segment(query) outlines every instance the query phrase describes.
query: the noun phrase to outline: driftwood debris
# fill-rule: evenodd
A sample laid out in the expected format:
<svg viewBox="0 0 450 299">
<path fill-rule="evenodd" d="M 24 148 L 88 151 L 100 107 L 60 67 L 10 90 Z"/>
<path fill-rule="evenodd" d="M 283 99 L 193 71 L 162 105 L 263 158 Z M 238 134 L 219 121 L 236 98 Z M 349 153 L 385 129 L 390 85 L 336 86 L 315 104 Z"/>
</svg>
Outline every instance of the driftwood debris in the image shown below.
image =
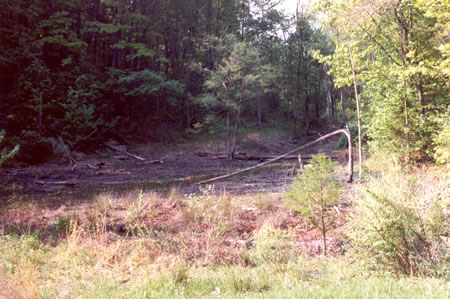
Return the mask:
<svg viewBox="0 0 450 299">
<path fill-rule="evenodd" d="M 65 186 L 74 187 L 78 184 L 77 183 L 76 181 L 49 181 L 37 180 L 33 182 L 35 183 L 33 184 L 40 185 L 60 185 Z"/>
<path fill-rule="evenodd" d="M 163 164 L 163 160 L 153 160 L 149 161 L 146 161 L 141 164 Z"/>
<path fill-rule="evenodd" d="M 87 162 L 86 166 L 91 169 L 96 170 L 100 169 L 100 167 L 95 166 L 88 163 Z"/>
<path fill-rule="evenodd" d="M 145 161 L 146 159 L 142 157 L 132 154 L 126 151 L 120 149 L 116 147 L 109 145 L 105 143 L 106 147 L 107 147 L 112 150 L 116 151 L 133 158 L 140 161 Z"/>
<path fill-rule="evenodd" d="M 106 164 L 103 162 L 99 162 L 94 165 L 87 163 L 86 166 L 91 169 L 96 170 L 98 170 L 104 167 L 106 167 Z"/>
<path fill-rule="evenodd" d="M 349 154 L 348 169 L 348 176 L 346 181 L 349 183 L 353 181 L 353 158 L 351 136 L 348 126 L 346 129 L 340 129 L 325 135 L 315 140 L 304 145 L 298 147 L 288 152 L 273 159 L 264 162 L 254 166 L 246 168 L 242 170 L 237 171 L 230 174 L 224 175 L 206 180 L 197 183 L 197 185 L 213 182 L 222 179 L 227 178 L 249 171 L 263 166 L 276 161 L 280 160 L 301 150 L 312 146 L 332 136 L 339 134 L 345 134 L 348 139 L 348 143 L 349 145 L 348 150 Z"/>
<path fill-rule="evenodd" d="M 195 155 L 199 157 L 209 158 L 214 159 L 225 159 L 228 157 L 226 153 L 208 152 L 196 152 Z M 233 158 L 246 156 L 246 153 L 244 152 L 235 152 L 234 156 L 235 157 Z"/>
</svg>

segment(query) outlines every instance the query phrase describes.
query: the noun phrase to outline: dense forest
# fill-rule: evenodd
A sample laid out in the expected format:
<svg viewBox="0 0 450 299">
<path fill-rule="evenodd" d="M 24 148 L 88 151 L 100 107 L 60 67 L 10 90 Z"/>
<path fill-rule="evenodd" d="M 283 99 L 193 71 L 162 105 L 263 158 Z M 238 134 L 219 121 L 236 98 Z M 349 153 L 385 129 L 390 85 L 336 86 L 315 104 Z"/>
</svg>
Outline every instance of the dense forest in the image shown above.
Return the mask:
<svg viewBox="0 0 450 299">
<path fill-rule="evenodd" d="M 42 155 L 49 154 L 49 138 L 59 136 L 68 142 L 72 149 L 85 151 L 107 139 L 137 138 L 143 142 L 175 140 L 181 134 L 204 133 L 219 128 L 234 132 L 234 127 L 250 122 L 259 126 L 278 120 L 290 122 L 294 132 L 301 129 L 309 130 L 311 123 L 339 123 L 348 121 L 351 127 L 356 128 L 356 113 L 355 92 L 359 92 L 363 139 L 375 148 L 394 152 L 402 159 L 429 160 L 441 146 L 448 145 L 448 113 L 449 79 L 448 9 L 446 1 L 400 1 L 378 0 L 368 4 L 363 1 L 317 1 L 313 5 L 299 3 L 295 12 L 284 12 L 272 0 L 116 1 L 85 0 L 73 1 L 16 1 L 2 0 L 0 57 L 1 79 L 0 97 L 1 127 L 6 130 L 6 146 L 22 145 L 23 159 L 29 159 L 30 151 L 40 150 Z M 354 62 L 355 83 L 353 79 L 350 54 Z"/>
<path fill-rule="evenodd" d="M 450 114 L 450 2 L 444 0 L 0 0 L 0 231 L 0 298 L 373 298 L 449 298 Z M 290 1 L 291 10 L 282 8 Z"/>
</svg>

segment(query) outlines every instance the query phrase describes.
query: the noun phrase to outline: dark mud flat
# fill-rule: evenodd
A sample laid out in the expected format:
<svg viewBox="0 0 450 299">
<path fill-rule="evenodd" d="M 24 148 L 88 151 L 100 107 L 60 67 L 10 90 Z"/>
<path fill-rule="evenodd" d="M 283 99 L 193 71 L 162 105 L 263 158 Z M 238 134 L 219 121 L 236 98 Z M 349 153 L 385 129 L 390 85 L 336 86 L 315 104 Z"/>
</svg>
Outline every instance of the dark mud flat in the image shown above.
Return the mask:
<svg viewBox="0 0 450 299">
<path fill-rule="evenodd" d="M 0 194 L 0 200 L 5 200 L 14 195 L 24 199 L 54 201 L 62 198 L 85 201 L 89 201 L 98 194 L 104 192 L 121 193 L 139 190 L 146 192 L 150 191 L 166 193 L 175 188 L 182 194 L 195 193 L 199 191 L 199 187 L 196 183 L 209 178 L 226 174 L 258 164 L 260 161 L 253 161 L 213 159 L 199 157 L 195 154 L 195 150 L 189 150 L 177 148 L 168 148 L 156 149 L 149 145 L 132 148 L 131 151 L 145 158 L 144 162 L 135 160 L 129 157 L 121 156 L 93 157 L 87 156 L 79 162 L 75 168 L 65 162 L 63 158 L 57 163 L 48 163 L 41 165 L 23 168 L 0 170 L 0 179 L 4 187 Z M 214 182 L 217 190 L 225 190 L 231 194 L 241 194 L 263 192 L 283 192 L 292 179 L 291 171 L 297 161 L 291 160 L 273 163 L 249 172 Z M 277 146 L 270 146 L 270 150 L 265 150 L 262 145 L 258 151 L 254 151 L 255 146 L 241 149 L 253 154 L 262 155 L 276 155 L 292 149 L 295 145 L 279 141 Z M 301 154 L 327 153 L 335 155 L 334 149 L 339 137 L 335 136 L 328 141 L 308 149 Z M 163 163 L 145 163 L 153 160 L 161 160 Z M 340 153 L 343 157 L 341 163 L 345 163 L 345 153 Z M 300 144 L 309 141 L 304 139 Z"/>
</svg>

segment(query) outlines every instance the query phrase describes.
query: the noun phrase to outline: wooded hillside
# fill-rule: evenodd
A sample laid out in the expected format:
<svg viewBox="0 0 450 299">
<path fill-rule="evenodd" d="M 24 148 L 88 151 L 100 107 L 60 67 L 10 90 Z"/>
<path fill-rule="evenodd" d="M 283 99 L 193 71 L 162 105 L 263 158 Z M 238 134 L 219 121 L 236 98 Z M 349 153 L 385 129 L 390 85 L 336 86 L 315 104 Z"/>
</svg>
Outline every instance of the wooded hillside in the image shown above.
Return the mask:
<svg viewBox="0 0 450 299">
<path fill-rule="evenodd" d="M 436 0 L 316 1 L 311 4 L 301 0 L 296 11 L 283 12 L 274 0 L 117 0 L 13 0 L 0 0 L 0 123 L 0 129 L 6 130 L 5 145 L 10 148 L 22 143 L 22 159 L 32 163 L 30 151 L 41 150 L 41 157 L 52 152 L 52 141 L 61 136 L 72 150 L 87 151 L 109 139 L 135 138 L 143 142 L 176 140 L 180 135 L 216 131 L 226 132 L 230 158 L 234 152 L 238 128 L 244 124 L 263 126 L 274 121 L 290 122 L 294 133 L 310 131 L 311 123 L 335 123 L 348 122 L 353 131 L 356 127 L 356 104 L 354 99 L 358 91 L 361 103 L 363 139 L 375 149 L 387 150 L 405 161 L 437 159 L 440 163 L 448 163 L 449 132 L 449 17 L 448 2 Z M 351 57 L 354 61 L 352 78 Z"/>
</svg>

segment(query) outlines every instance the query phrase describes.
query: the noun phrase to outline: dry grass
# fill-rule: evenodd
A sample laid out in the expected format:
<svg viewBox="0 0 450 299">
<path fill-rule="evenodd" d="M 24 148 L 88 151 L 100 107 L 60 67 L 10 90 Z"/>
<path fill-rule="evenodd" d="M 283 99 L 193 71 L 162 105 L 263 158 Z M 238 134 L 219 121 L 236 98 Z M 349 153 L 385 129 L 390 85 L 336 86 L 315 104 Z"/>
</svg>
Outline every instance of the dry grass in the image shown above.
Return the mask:
<svg viewBox="0 0 450 299">
<path fill-rule="evenodd" d="M 98 274 L 107 276 L 120 273 L 119 277 L 125 282 L 132 281 L 142 281 L 164 269 L 173 275 L 175 281 L 182 281 L 186 271 L 190 266 L 239 265 L 246 266 L 249 262 L 249 249 L 257 232 L 264 224 L 269 223 L 278 228 L 295 227 L 299 222 L 281 204 L 280 195 L 268 195 L 233 197 L 225 191 L 216 191 L 212 186 L 203 188 L 200 194 L 182 195 L 174 188 L 165 198 L 155 193 L 132 192 L 120 197 L 107 193 L 99 195 L 91 204 L 80 206 L 63 206 L 57 209 L 38 211 L 35 206 L 29 211 L 22 208 L 21 213 L 8 211 L 2 219 L 7 226 L 13 218 L 17 227 L 30 227 L 29 222 L 33 223 L 33 229 L 17 231 L 17 237 L 9 236 L 2 241 L 4 245 L 9 244 L 11 251 L 17 254 L 8 256 L 10 272 L 2 270 L 5 277 L 13 281 L 19 282 L 20 288 L 15 288 L 12 284 L 9 291 L 20 290 L 27 299 L 37 295 L 38 280 L 56 288 L 64 284 L 69 293 L 86 284 Z M 33 263 L 19 263 L 28 246 L 33 246 L 37 252 Z M 39 231 L 39 235 L 27 239 L 32 231 Z M 46 215 L 44 222 L 38 215 Z M 81 281 L 76 277 L 84 277 Z"/>
</svg>

